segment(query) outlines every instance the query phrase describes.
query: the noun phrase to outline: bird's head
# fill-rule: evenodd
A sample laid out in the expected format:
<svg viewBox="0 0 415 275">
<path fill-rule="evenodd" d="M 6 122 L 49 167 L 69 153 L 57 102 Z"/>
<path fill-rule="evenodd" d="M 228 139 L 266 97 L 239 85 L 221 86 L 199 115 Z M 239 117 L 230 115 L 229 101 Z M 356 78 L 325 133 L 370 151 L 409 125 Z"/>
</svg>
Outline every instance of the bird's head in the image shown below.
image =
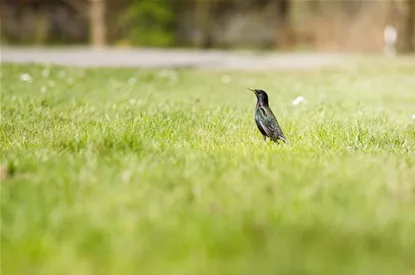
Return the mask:
<svg viewBox="0 0 415 275">
<path fill-rule="evenodd" d="M 258 100 L 258 102 L 260 102 L 264 104 L 268 104 L 268 96 L 266 92 L 260 89 L 255 89 L 249 88 L 247 89 L 255 93 L 256 96 Z"/>
</svg>

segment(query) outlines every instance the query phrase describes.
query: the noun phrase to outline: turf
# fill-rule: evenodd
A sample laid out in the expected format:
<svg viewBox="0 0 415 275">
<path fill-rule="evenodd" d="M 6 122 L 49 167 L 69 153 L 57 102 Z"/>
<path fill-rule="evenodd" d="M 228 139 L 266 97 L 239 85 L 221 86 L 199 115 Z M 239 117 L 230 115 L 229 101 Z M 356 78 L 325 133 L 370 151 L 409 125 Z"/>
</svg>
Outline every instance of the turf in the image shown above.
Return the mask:
<svg viewBox="0 0 415 275">
<path fill-rule="evenodd" d="M 224 72 L 181 70 L 86 69 L 70 67 L 1 64 L 1 160 L 2 164 L 1 205 L 1 274 L 139 274 L 200 275 L 229 274 L 295 275 L 300 274 L 403 275 L 415 273 L 415 122 L 411 117 L 415 112 L 415 65 L 395 66 L 388 62 L 386 66 L 363 66 L 355 68 L 306 71 L 266 72 Z M 268 91 L 271 106 L 291 145 L 264 143 L 254 123 L 255 96 L 246 87 L 261 88 Z M 290 103 L 301 94 L 306 102 L 295 106 Z"/>
</svg>

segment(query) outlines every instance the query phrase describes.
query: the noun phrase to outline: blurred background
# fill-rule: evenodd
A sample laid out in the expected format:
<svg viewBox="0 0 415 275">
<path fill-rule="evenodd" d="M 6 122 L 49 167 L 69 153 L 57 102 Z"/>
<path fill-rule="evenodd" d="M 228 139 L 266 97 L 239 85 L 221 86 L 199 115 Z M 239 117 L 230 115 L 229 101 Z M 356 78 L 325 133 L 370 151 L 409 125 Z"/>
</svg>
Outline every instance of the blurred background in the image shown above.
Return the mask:
<svg viewBox="0 0 415 275">
<path fill-rule="evenodd" d="M 256 49 L 290 51 L 383 52 L 385 44 L 385 27 L 392 28 L 391 37 L 397 31 L 396 47 L 399 52 L 415 52 L 415 0 L 338 0 L 334 1 L 320 0 L 139 0 L 3 0 L 1 4 L 1 40 L 3 45 L 78 45 L 132 47 L 179 47 L 233 49 Z"/>
</svg>

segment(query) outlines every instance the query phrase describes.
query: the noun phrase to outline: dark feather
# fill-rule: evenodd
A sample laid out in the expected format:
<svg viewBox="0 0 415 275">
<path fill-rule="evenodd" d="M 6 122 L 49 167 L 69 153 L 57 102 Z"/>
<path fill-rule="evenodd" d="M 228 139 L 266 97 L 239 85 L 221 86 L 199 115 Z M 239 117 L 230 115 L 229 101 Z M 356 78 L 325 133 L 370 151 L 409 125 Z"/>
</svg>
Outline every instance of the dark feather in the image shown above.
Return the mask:
<svg viewBox="0 0 415 275">
<path fill-rule="evenodd" d="M 255 121 L 258 128 L 261 133 L 264 136 L 265 140 L 267 136 L 269 138 L 273 141 L 278 143 L 279 140 L 282 140 L 284 142 L 289 143 L 287 139 L 283 133 L 281 128 L 275 116 L 272 111 L 268 105 L 268 96 L 264 91 L 260 90 L 254 90 L 256 95 L 258 99 L 256 107 L 255 117 Z"/>
</svg>

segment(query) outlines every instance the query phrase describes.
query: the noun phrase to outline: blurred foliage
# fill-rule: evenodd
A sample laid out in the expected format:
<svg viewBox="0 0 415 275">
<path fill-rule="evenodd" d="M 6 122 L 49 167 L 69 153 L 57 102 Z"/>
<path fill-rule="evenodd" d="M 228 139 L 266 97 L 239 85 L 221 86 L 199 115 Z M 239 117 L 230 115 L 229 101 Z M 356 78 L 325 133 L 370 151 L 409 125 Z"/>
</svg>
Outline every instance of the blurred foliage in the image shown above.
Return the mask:
<svg viewBox="0 0 415 275">
<path fill-rule="evenodd" d="M 360 0 L 340 0 L 334 1 L 316 0 L 181 0 L 103 0 L 106 7 L 101 15 L 102 20 L 91 20 L 89 11 L 94 10 L 88 0 L 8 0 L 1 3 L 1 43 L 46 45 L 55 44 L 82 44 L 91 43 L 91 30 L 105 30 L 105 39 L 109 45 L 126 46 L 155 46 L 159 47 L 184 46 L 207 48 L 245 48 L 290 50 L 303 49 L 330 51 L 362 51 L 381 52 L 384 46 L 383 33 L 386 26 L 391 25 L 398 30 L 397 48 L 399 52 L 415 51 L 415 0 L 370 1 Z"/>
<path fill-rule="evenodd" d="M 150 1 L 142 0 L 133 0 L 127 9 L 120 15 L 120 24 L 128 27 L 127 38 L 132 44 L 148 46 L 170 46 L 175 42 L 174 27 L 175 18 L 174 7 L 174 1 L 168 0 L 154 0 Z"/>
</svg>

